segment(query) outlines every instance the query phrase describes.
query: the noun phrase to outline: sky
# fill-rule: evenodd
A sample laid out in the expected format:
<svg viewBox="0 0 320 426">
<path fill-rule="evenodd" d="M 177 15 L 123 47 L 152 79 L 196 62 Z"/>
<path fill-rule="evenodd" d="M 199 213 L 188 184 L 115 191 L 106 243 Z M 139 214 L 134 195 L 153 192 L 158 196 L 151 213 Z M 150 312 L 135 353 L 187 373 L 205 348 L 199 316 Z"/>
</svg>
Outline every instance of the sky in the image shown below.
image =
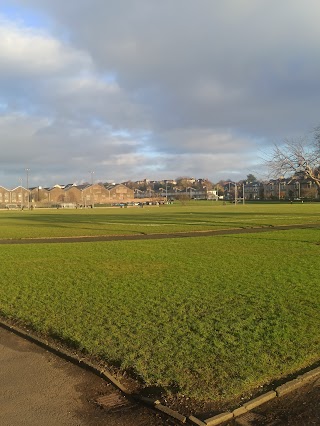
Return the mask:
<svg viewBox="0 0 320 426">
<path fill-rule="evenodd" d="M 262 180 L 268 176 L 262 162 L 273 144 L 306 134 L 319 124 L 320 62 L 320 2 L 315 0 L 41 0 L 0 0 L 0 185 L 11 189 L 26 182 L 28 173 L 29 186 L 92 182 L 113 182 L 172 179 L 183 176 L 208 179 L 214 182 L 228 179 L 241 180 L 251 173 Z"/>
</svg>

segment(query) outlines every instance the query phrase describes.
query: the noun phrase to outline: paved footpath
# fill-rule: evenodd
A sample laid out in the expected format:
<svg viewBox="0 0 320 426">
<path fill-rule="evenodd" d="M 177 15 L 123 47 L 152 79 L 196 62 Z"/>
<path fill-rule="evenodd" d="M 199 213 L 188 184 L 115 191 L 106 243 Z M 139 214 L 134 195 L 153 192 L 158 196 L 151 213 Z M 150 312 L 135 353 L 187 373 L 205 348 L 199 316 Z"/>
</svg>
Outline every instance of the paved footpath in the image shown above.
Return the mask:
<svg viewBox="0 0 320 426">
<path fill-rule="evenodd" d="M 138 405 L 128 404 L 115 410 L 102 409 L 96 402 L 99 398 L 124 399 L 111 385 L 95 375 L 75 365 L 0 327 L 0 426 L 7 426 L 148 426 L 170 426 L 179 424 L 169 418 L 161 417 L 153 411 Z M 231 426 L 303 426 L 320 425 L 320 377 L 284 397 L 278 398 L 228 423 Z"/>
<path fill-rule="evenodd" d="M 26 340 L 0 327 L 0 426 L 7 426 L 147 426 L 173 425 L 170 420 L 159 417 L 156 413 L 144 407 L 131 404 L 112 411 L 104 410 L 94 402 L 102 395 L 125 399 L 111 385 L 95 375 L 62 359 Z"/>
</svg>

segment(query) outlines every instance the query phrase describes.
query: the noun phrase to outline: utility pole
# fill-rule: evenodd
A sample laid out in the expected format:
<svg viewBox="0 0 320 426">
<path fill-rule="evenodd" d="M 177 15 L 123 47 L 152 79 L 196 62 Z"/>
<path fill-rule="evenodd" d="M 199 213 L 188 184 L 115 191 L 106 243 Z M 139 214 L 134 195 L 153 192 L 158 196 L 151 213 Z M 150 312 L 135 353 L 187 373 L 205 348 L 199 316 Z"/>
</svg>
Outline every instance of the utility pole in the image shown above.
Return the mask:
<svg viewBox="0 0 320 426">
<path fill-rule="evenodd" d="M 27 202 L 27 207 L 29 211 L 30 208 L 30 200 L 29 183 L 29 173 L 30 169 L 28 168 L 25 169 L 26 173 L 26 177 L 27 195 L 28 195 Z"/>
<path fill-rule="evenodd" d="M 94 201 L 93 186 L 93 177 L 94 171 L 90 171 L 89 173 L 91 174 L 91 200 L 92 208 L 94 208 Z"/>
<path fill-rule="evenodd" d="M 245 204 L 245 184 L 243 181 L 243 204 Z"/>
<path fill-rule="evenodd" d="M 21 210 L 23 210 L 23 188 L 22 186 L 23 180 L 22 178 L 18 179 L 20 180 L 20 195 L 21 201 L 20 199 L 21 203 Z"/>
</svg>

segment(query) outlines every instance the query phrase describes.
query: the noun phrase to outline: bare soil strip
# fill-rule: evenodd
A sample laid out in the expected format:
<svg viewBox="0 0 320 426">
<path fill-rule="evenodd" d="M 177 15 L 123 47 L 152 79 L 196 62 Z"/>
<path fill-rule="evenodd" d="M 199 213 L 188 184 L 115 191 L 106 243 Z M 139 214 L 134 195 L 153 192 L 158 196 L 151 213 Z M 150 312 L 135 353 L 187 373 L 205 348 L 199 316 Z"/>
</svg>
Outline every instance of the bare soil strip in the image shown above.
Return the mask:
<svg viewBox="0 0 320 426">
<path fill-rule="evenodd" d="M 0 239 L 0 245 L 11 244 L 27 244 L 62 243 L 96 242 L 111 241 L 119 241 L 126 240 L 124 241 L 137 240 L 148 240 L 174 238 L 183 238 L 200 237 L 226 235 L 237 234 L 242 234 L 289 230 L 292 229 L 320 229 L 320 224 L 294 224 L 292 225 L 287 225 L 269 226 L 246 228 L 240 228 L 224 229 L 204 231 L 175 232 L 173 233 L 145 234 L 144 233 L 132 235 L 109 235 L 87 236 L 61 237 L 47 238 L 48 237 L 40 238 L 3 239 Z"/>
</svg>

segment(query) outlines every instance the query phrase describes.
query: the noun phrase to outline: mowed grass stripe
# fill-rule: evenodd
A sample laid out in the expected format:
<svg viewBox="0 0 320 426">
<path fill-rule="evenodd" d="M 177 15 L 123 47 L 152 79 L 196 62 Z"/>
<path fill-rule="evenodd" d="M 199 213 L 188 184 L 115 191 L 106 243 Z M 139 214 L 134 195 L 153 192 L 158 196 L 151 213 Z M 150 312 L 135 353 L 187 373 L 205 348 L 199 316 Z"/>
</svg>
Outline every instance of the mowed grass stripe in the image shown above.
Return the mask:
<svg viewBox="0 0 320 426">
<path fill-rule="evenodd" d="M 193 398 L 229 401 L 251 391 L 256 387 L 306 366 L 319 359 L 320 349 L 320 337 L 319 230 L 292 230 L 258 234 L 147 241 L 123 241 L 102 243 L 13 246 L 0 246 L 2 280 L 1 285 L 0 311 L 5 317 L 18 319 L 45 334 L 50 334 L 106 361 L 134 371 L 149 385 L 172 387 Z"/>
<path fill-rule="evenodd" d="M 301 224 L 320 223 L 320 203 L 288 204 L 241 204 L 237 205 L 208 202 L 194 202 L 187 205 L 167 205 L 159 207 L 131 208 L 126 209 L 114 208 L 101 208 L 81 210 L 67 210 L 61 209 L 25 211 L 0 211 L 0 239 L 15 238 L 62 237 L 71 236 L 108 235 L 129 235 L 157 233 L 199 231 L 234 228 L 241 228 L 263 226 L 273 226 L 291 224 Z"/>
</svg>

